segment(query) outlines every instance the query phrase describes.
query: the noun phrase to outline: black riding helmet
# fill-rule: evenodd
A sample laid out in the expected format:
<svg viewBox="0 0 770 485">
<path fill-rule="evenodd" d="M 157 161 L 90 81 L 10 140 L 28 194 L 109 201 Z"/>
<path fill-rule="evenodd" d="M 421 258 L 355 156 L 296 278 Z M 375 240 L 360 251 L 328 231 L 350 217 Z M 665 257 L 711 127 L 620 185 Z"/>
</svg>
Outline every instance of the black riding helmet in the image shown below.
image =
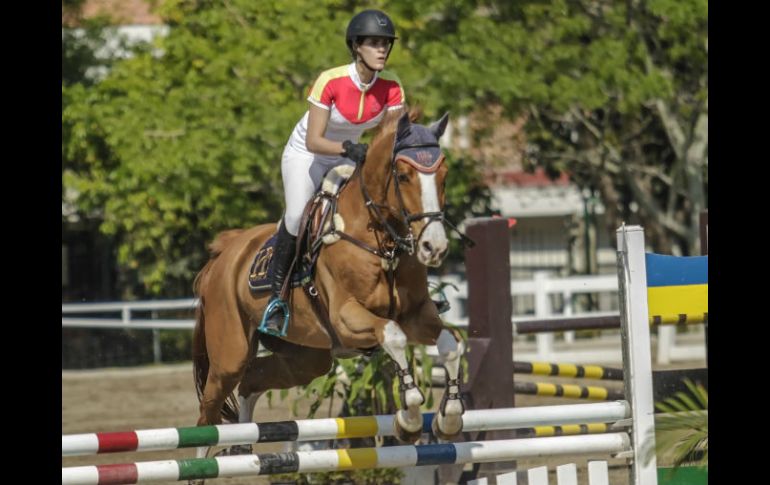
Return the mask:
<svg viewBox="0 0 770 485">
<path fill-rule="evenodd" d="M 394 24 L 387 14 L 381 11 L 372 9 L 362 11 L 354 16 L 349 23 L 346 32 L 346 43 L 350 52 L 354 59 L 357 57 L 352 44 L 360 37 L 376 36 L 377 37 L 385 37 L 391 39 L 391 48 L 388 53 L 388 57 L 392 50 L 392 46 L 396 39 Z"/>
</svg>

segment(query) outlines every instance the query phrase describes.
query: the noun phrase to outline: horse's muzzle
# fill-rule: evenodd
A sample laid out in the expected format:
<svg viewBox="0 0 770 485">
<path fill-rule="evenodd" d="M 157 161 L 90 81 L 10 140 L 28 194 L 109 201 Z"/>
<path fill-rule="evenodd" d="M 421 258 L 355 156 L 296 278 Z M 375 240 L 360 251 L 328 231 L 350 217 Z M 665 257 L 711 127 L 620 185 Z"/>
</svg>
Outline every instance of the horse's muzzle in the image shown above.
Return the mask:
<svg viewBox="0 0 770 485">
<path fill-rule="evenodd" d="M 448 253 L 448 240 L 442 224 L 434 221 L 426 227 L 417 243 L 417 256 L 419 261 L 429 267 L 439 267 Z"/>
</svg>

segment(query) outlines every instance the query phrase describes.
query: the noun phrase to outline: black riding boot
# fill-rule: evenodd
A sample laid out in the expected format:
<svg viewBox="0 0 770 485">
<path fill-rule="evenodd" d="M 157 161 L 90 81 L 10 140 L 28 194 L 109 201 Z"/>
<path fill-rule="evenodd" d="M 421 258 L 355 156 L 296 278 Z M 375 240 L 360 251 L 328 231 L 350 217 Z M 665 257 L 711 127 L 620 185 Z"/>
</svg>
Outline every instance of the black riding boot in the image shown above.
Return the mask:
<svg viewBox="0 0 770 485">
<path fill-rule="evenodd" d="M 286 229 L 282 222 L 278 231 L 273 255 L 270 262 L 272 275 L 271 288 L 272 294 L 263 316 L 259 331 L 277 336 L 285 336 L 288 327 L 289 309 L 285 301 L 281 299 L 281 291 L 295 253 L 296 237 L 291 235 Z"/>
</svg>

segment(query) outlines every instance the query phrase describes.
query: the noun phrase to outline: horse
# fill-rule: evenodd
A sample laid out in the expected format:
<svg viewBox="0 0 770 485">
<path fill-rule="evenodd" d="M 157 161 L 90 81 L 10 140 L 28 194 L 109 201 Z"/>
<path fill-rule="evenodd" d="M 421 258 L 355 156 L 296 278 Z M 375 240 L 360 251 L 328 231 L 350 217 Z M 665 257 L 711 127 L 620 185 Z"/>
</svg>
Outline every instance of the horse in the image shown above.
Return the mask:
<svg viewBox="0 0 770 485">
<path fill-rule="evenodd" d="M 222 232 L 209 247 L 211 257 L 196 277 L 193 289 L 199 298 L 193 341 L 194 374 L 200 407 L 199 426 L 233 422 L 251 422 L 256 401 L 265 391 L 305 385 L 330 371 L 334 358 L 352 357 L 374 349 L 383 349 L 397 365 L 401 403 L 393 421 L 397 440 L 412 444 L 419 439 L 423 425 L 420 407 L 425 400 L 408 367 L 406 352 L 408 344 L 437 345 L 447 376 L 444 396 L 431 426 L 436 436 L 449 441 L 461 433 L 464 407 L 460 394 L 460 335 L 444 325 L 428 292 L 427 268 L 439 266 L 448 253 L 448 239 L 444 225 L 445 182 L 448 168 L 438 143 L 447 126 L 448 113 L 428 127 L 413 122 L 406 113 L 390 122 L 382 124 L 374 135 L 364 163 L 357 166 L 335 199 L 337 224 L 327 224 L 326 238 L 318 253 L 308 291 L 287 288 L 291 319 L 285 336 L 279 337 L 257 332 L 261 316 L 268 302 L 269 292 L 254 292 L 248 284 L 249 261 L 278 228 L 274 223 Z M 271 352 L 268 356 L 256 356 L 259 342 Z M 198 449 L 199 458 L 206 449 Z"/>
</svg>

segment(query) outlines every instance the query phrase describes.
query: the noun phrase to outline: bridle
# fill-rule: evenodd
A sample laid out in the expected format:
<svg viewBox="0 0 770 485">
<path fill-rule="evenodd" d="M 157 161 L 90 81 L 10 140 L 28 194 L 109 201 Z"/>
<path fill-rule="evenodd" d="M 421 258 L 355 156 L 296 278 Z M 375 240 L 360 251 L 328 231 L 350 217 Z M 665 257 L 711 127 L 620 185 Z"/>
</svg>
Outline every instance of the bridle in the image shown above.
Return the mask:
<svg viewBox="0 0 770 485">
<path fill-rule="evenodd" d="M 385 189 L 385 194 L 387 194 L 392 181 L 399 206 L 398 210 L 399 220 L 406 228 L 406 234 L 402 236 L 383 214 L 382 209 L 391 212 L 390 205 L 377 204 L 370 195 L 363 180 L 363 171 L 362 166 L 357 167 L 361 191 L 366 206 L 377 223 L 385 229 L 395 249 L 390 251 L 394 257 L 397 250 L 402 250 L 413 256 L 415 249 L 415 243 L 420 240 L 425 229 L 433 222 L 445 223 L 459 234 L 464 244 L 469 247 L 473 246 L 473 241 L 458 230 L 455 224 L 447 219 L 443 210 L 430 212 L 410 213 L 406 207 L 397 174 L 397 163 L 402 162 L 410 164 L 422 173 L 435 173 L 444 162 L 445 158 L 437 142 L 409 144 L 400 144 L 396 142 L 391 157 L 391 167 Z M 417 150 L 418 156 L 421 148 L 433 148 L 438 155 L 432 159 L 430 165 L 418 162 L 407 154 L 401 153 L 407 150 Z M 419 234 L 415 237 L 412 225 L 415 221 L 428 219 Z M 378 240 L 380 248 L 384 249 L 383 244 Z"/>
</svg>

